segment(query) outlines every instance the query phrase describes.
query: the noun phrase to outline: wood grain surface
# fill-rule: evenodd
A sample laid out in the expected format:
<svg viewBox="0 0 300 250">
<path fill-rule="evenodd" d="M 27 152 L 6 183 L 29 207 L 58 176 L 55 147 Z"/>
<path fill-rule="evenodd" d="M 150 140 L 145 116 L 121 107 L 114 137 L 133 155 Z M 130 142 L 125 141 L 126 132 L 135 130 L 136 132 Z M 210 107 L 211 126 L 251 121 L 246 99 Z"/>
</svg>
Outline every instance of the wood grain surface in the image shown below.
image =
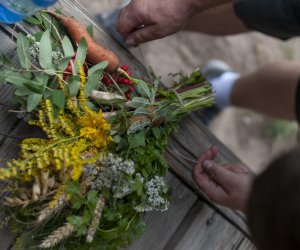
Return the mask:
<svg viewBox="0 0 300 250">
<path fill-rule="evenodd" d="M 237 212 L 223 207 L 217 206 L 204 198 L 194 183 L 191 177 L 191 171 L 197 156 L 211 145 L 216 144 L 220 149 L 220 162 L 238 161 L 237 157 L 218 141 L 200 121 L 199 115 L 195 113 L 183 121 L 177 131 L 170 140 L 166 155 L 169 164 L 172 170 L 167 177 L 168 182 L 172 191 L 172 201 L 169 209 L 164 212 L 157 212 L 145 214 L 145 221 L 148 227 L 142 238 L 134 243 L 129 249 L 134 250 L 148 250 L 173 249 L 202 250 L 254 249 L 249 237 L 244 216 Z M 11 159 L 17 156 L 19 139 L 33 135 L 37 136 L 41 133 L 33 127 L 29 126 L 21 119 L 17 118 L 16 113 L 8 112 L 19 107 L 10 103 L 12 88 L 5 84 L 0 86 L 0 159 Z M 84 9 L 78 1 L 60 0 L 56 7 L 62 10 L 65 15 L 72 16 L 84 24 L 94 26 L 94 36 L 95 40 L 117 53 L 122 63 L 129 65 L 137 76 L 149 80 L 148 71 L 130 52 L 115 41 Z M 16 32 L 21 32 L 29 34 L 37 30 L 21 22 L 14 27 L 4 25 L 0 26 L 0 49 L 16 62 L 16 46 L 15 42 Z M 0 230 L 0 250 L 10 249 L 14 237 L 7 224 Z M 0 220 L 4 221 L 3 217 L 0 213 Z M 0 187 L 4 188 L 3 182 Z M 4 165 L 0 161 L 0 166 Z M 3 193 L 0 197 L 3 198 Z"/>
</svg>

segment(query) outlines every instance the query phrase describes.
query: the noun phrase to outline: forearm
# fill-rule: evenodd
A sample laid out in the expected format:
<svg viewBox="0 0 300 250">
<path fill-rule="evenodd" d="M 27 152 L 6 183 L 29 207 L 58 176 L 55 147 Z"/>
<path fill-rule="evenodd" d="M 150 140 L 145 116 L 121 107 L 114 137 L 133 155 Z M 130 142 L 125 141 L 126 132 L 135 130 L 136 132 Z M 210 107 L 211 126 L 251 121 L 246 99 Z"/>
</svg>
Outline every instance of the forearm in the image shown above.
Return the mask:
<svg viewBox="0 0 300 250">
<path fill-rule="evenodd" d="M 233 3 L 227 3 L 205 11 L 201 12 L 192 18 L 185 27 L 184 30 L 189 31 L 199 32 L 214 35 L 227 35 L 236 34 L 248 31 L 248 30 L 244 25 L 242 21 L 237 16 L 234 10 Z"/>
<path fill-rule="evenodd" d="M 223 5 L 225 4 L 234 2 L 236 0 L 185 0 L 188 1 L 190 3 L 191 7 L 195 9 L 196 11 L 200 13 L 200 12 L 208 10 L 218 6 Z"/>
<path fill-rule="evenodd" d="M 295 101 L 297 85 L 300 77 L 300 63 L 288 61 L 285 61 L 276 63 L 266 66 L 258 71 L 238 79 L 233 87 L 231 95 L 231 100 L 233 105 L 240 107 L 248 108 L 274 117 L 285 119 L 296 119 L 295 108 Z"/>
</svg>

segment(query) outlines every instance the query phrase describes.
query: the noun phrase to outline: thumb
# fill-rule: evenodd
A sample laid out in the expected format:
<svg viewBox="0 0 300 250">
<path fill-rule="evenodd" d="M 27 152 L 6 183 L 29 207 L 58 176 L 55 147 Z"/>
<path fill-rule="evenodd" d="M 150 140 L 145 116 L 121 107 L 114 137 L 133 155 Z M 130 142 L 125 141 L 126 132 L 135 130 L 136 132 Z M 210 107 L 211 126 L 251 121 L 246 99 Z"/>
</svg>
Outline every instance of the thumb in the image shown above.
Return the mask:
<svg viewBox="0 0 300 250">
<path fill-rule="evenodd" d="M 214 161 L 209 161 L 209 160 L 203 162 L 203 168 L 210 178 L 225 189 L 232 184 L 233 179 L 235 175 L 233 172 L 225 168 L 220 164 L 219 164 Z"/>
<path fill-rule="evenodd" d="M 138 44 L 147 42 L 161 38 L 163 37 L 158 33 L 158 28 L 153 24 L 154 25 L 149 25 L 142 27 L 138 29 L 128 36 L 126 40 L 126 44 L 129 46 L 137 46 Z"/>
</svg>

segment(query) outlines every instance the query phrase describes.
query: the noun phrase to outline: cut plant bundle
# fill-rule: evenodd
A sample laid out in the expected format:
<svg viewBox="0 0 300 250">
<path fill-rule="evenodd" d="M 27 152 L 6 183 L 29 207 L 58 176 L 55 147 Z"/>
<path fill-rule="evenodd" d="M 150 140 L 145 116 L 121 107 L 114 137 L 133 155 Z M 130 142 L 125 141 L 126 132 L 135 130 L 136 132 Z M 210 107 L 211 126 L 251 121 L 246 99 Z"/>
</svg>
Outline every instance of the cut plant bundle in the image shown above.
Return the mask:
<svg viewBox="0 0 300 250">
<path fill-rule="evenodd" d="M 115 63 L 113 67 L 109 58 L 95 62 L 89 59 L 91 54 L 99 59 L 97 54 L 101 46 L 93 40 L 91 29 L 85 30 L 76 20 L 52 13 L 42 12 L 26 20 L 32 25 L 40 27 L 41 31 L 29 36 L 19 33 L 17 39 L 18 65 L 14 65 L 5 54 L 0 53 L 0 83 L 5 82 L 14 86 L 13 99 L 21 104 L 22 111 L 27 112 L 30 117 L 29 124 L 39 127 L 44 134 L 39 138 L 26 138 L 20 144 L 19 157 L 8 161 L 5 168 L 0 168 L 0 180 L 8 183 L 5 190 L 8 194 L 0 207 L 7 216 L 6 222 L 17 235 L 14 248 L 29 249 L 74 249 L 116 249 L 125 247 L 142 234 L 145 228 L 142 217 L 145 212 L 156 210 L 167 210 L 170 200 L 169 191 L 165 179 L 168 168 L 163 153 L 170 135 L 180 120 L 192 111 L 213 105 L 212 89 L 198 69 L 189 76 L 181 74 L 174 76 L 177 80 L 171 89 L 164 88 L 159 79 L 149 82 L 136 77 L 127 65 L 119 66 L 119 60 L 115 54 L 105 49 L 107 53 L 114 56 Z M 80 35 L 71 34 L 76 28 L 64 27 L 68 25 L 80 26 Z"/>
</svg>

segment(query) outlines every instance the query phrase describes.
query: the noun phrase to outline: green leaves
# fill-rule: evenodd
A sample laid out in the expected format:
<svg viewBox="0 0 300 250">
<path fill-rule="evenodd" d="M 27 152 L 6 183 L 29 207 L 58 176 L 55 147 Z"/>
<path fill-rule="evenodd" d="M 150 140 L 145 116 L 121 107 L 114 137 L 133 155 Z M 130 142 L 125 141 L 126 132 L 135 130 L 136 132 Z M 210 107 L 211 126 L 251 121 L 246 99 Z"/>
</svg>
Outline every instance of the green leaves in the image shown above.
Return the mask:
<svg viewBox="0 0 300 250">
<path fill-rule="evenodd" d="M 9 67 L 13 67 L 13 63 L 11 61 L 5 54 L 0 51 L 0 66 L 4 65 Z"/>
<path fill-rule="evenodd" d="M 138 107 L 150 105 L 150 103 L 148 99 L 141 97 L 134 97 L 132 100 L 132 106 L 138 108 Z"/>
<path fill-rule="evenodd" d="M 70 200 L 73 208 L 75 209 L 79 209 L 83 205 L 85 201 L 83 195 L 81 194 L 80 185 L 78 182 L 73 181 L 69 181 L 67 184 L 67 188 L 66 189 L 67 193 L 70 197 Z"/>
<path fill-rule="evenodd" d="M 108 64 L 107 60 L 96 65 L 90 69 L 89 68 L 88 75 L 88 80 L 85 87 L 85 97 L 89 97 L 92 91 L 98 89 L 100 79 L 102 78 L 104 69 L 108 66 Z"/>
<path fill-rule="evenodd" d="M 37 25 L 41 25 L 42 23 L 42 22 L 33 16 L 30 16 L 26 18 L 25 21 L 26 22 L 30 24 Z"/>
<path fill-rule="evenodd" d="M 92 24 L 87 27 L 87 31 L 92 38 L 94 34 L 93 25 Z"/>
<path fill-rule="evenodd" d="M 144 130 L 143 130 L 138 133 L 131 135 L 128 137 L 129 147 L 132 149 L 142 146 L 145 146 L 146 144 L 146 135 Z"/>
<path fill-rule="evenodd" d="M 147 116 L 151 114 L 150 110 L 149 109 L 149 108 L 144 107 L 141 107 L 137 108 L 134 112 L 134 116 L 144 115 Z"/>
<path fill-rule="evenodd" d="M 80 65 L 83 65 L 85 61 L 87 53 L 88 48 L 87 43 L 85 38 L 83 37 L 80 42 L 79 45 L 75 59 L 76 65 L 77 65 L 78 61 Z"/>
<path fill-rule="evenodd" d="M 145 118 L 145 119 L 134 122 L 129 128 L 128 127 L 127 134 L 137 133 L 136 132 L 141 130 L 151 125 L 151 121 L 149 119 Z"/>
<path fill-rule="evenodd" d="M 43 96 L 42 94 L 32 94 L 28 96 L 27 105 L 27 111 L 31 112 L 32 111 L 37 107 Z"/>
<path fill-rule="evenodd" d="M 77 215 L 67 217 L 67 221 L 76 227 L 76 231 L 78 236 L 83 235 L 85 235 L 89 226 L 90 221 L 91 221 L 94 215 L 95 210 L 97 201 L 97 195 L 98 195 L 97 191 L 92 191 L 88 192 L 87 197 L 83 197 L 80 191 L 80 184 L 77 182 L 69 182 L 67 188 L 67 192 L 70 196 L 71 201 L 73 205 L 73 208 L 78 209 L 85 205 L 84 210 L 83 216 L 75 216 Z"/>
<path fill-rule="evenodd" d="M 53 90 L 52 102 L 58 107 L 62 109 L 64 108 L 65 102 L 65 98 L 64 91 L 60 90 Z"/>
<path fill-rule="evenodd" d="M 142 97 L 150 99 L 151 97 L 150 91 L 149 88 L 145 82 L 141 80 L 139 84 L 137 84 L 137 87 L 136 87 L 138 91 Z"/>
<path fill-rule="evenodd" d="M 73 97 L 77 95 L 80 88 L 80 77 L 76 75 L 77 76 L 69 77 L 68 82 L 68 89 L 70 97 Z"/>
<path fill-rule="evenodd" d="M 64 53 L 64 55 L 66 58 L 70 58 L 74 56 L 74 49 L 72 44 L 70 40 L 67 36 L 65 36 L 62 41 L 62 45 Z"/>
<path fill-rule="evenodd" d="M 40 42 L 40 43 L 39 62 L 42 68 L 47 69 L 52 69 L 52 45 L 50 37 L 50 33 L 49 30 L 46 30 L 43 35 Z"/>
<path fill-rule="evenodd" d="M 104 69 L 108 66 L 109 62 L 108 61 L 104 61 L 94 66 L 88 70 L 88 74 L 89 76 L 96 72 L 96 71 L 100 70 L 104 71 Z"/>
<path fill-rule="evenodd" d="M 19 61 L 22 67 L 28 70 L 30 70 L 31 66 L 31 60 L 29 52 L 29 42 L 27 38 L 21 33 L 18 33 L 17 38 L 17 52 L 19 60 Z"/>
</svg>

